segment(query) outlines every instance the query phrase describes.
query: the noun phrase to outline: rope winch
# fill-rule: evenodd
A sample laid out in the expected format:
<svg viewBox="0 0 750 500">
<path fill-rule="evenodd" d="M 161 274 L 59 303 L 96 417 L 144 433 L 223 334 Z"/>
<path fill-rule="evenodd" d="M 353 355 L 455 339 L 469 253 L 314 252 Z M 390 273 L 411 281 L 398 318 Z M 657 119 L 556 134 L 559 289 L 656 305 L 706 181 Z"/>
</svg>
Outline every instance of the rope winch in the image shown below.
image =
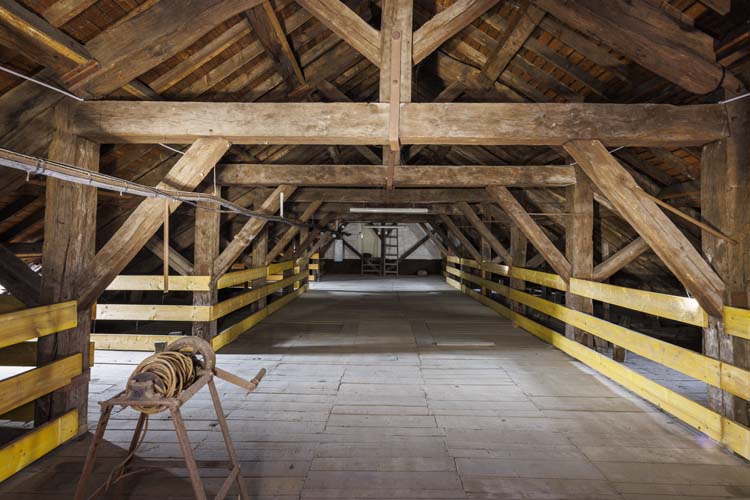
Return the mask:
<svg viewBox="0 0 750 500">
<path fill-rule="evenodd" d="M 216 356 L 210 343 L 197 337 L 185 337 L 168 344 L 162 352 L 158 352 L 144 359 L 135 369 L 126 383 L 126 389 L 113 398 L 100 403 L 102 411 L 95 435 L 90 447 L 74 499 L 81 500 L 97 496 L 136 471 L 127 469 L 146 432 L 149 415 L 168 410 L 171 415 L 196 498 L 202 500 L 206 497 L 180 408 L 185 403 L 203 387 L 208 386 L 221 430 L 223 434 L 231 465 L 231 472 L 220 489 L 217 500 L 225 497 L 233 483 L 237 482 L 241 499 L 249 499 L 247 488 L 241 475 L 240 468 L 213 378 L 215 376 L 249 391 L 254 391 L 266 373 L 263 369 L 250 381 L 216 367 Z M 114 406 L 131 407 L 140 413 L 127 456 L 112 472 L 104 483 L 90 497 L 86 496 L 86 486 L 93 469 L 97 448 L 102 439 Z"/>
</svg>

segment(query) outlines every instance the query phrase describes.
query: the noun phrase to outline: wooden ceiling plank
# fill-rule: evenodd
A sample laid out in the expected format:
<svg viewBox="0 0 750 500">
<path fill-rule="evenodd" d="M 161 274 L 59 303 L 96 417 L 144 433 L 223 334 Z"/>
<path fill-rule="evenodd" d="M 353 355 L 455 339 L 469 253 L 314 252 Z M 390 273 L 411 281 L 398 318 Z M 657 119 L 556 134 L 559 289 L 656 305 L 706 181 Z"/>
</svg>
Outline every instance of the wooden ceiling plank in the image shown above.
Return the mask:
<svg viewBox="0 0 750 500">
<path fill-rule="evenodd" d="M 413 34 L 413 64 L 417 64 L 434 52 L 447 40 L 453 37 L 499 2 L 499 0 L 458 0 L 448 8 L 440 12 L 424 24 Z"/>
<path fill-rule="evenodd" d="M 380 66 L 380 50 L 381 44 L 380 33 L 366 22 L 355 12 L 339 0 L 298 0 L 298 3 L 336 34 L 349 44 L 353 48 L 377 66 Z"/>
<path fill-rule="evenodd" d="M 42 12 L 42 16 L 52 25 L 56 27 L 60 27 L 77 16 L 97 2 L 99 0 L 58 0 Z"/>
<path fill-rule="evenodd" d="M 592 181 L 616 208 L 625 219 L 649 245 L 671 271 L 709 314 L 720 318 L 723 304 L 724 283 L 682 233 L 652 199 L 636 184 L 634 179 L 606 149 L 598 140 L 580 140 L 571 142 L 564 147 L 578 163 Z"/>
</svg>

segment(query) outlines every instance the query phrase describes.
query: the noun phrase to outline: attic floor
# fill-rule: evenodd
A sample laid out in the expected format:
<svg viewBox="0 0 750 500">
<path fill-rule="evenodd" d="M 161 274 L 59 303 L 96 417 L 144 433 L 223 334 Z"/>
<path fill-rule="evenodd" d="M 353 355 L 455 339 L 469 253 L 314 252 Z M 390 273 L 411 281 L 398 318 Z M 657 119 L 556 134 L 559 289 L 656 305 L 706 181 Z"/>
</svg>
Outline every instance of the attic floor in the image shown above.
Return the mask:
<svg viewBox="0 0 750 500">
<path fill-rule="evenodd" d="M 750 498 L 750 464 L 729 454 L 716 444 L 523 331 L 436 278 L 347 279 L 328 276 L 307 293 L 226 348 L 219 357 L 219 366 L 249 378 L 262 366 L 269 371 L 257 392 L 250 394 L 219 381 L 219 389 L 252 498 L 367 498 L 372 499 L 443 498 L 603 499 Z M 162 414 L 153 418 L 138 456 L 160 460 L 163 470 L 129 477 L 126 484 L 132 498 L 192 498 L 171 424 Z M 71 498 L 89 440 L 88 436 L 67 445 L 0 485 L 0 499 Z M 206 389 L 183 408 L 195 452 L 210 492 L 215 493 L 226 471 L 212 468 L 226 456 Z M 98 417 L 98 402 L 118 391 L 143 353 L 99 352 L 93 373 L 90 418 L 92 429 Z M 96 482 L 104 481 L 110 468 L 122 459 L 137 415 L 129 410 L 115 415 L 101 450 Z"/>
</svg>

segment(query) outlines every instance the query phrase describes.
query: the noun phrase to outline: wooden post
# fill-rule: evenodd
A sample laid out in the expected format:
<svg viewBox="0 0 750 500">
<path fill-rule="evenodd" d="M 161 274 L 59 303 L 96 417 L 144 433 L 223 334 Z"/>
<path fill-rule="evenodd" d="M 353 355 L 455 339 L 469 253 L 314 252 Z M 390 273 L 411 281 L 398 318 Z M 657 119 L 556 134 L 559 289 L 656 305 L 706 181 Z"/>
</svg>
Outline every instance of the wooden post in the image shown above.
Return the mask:
<svg viewBox="0 0 750 500">
<path fill-rule="evenodd" d="M 256 236 L 254 243 L 254 247 L 251 253 L 251 258 L 253 267 L 261 267 L 265 266 L 266 257 L 268 249 L 269 236 L 268 233 L 268 226 L 266 225 L 260 233 Z M 266 298 L 261 298 L 251 307 L 254 312 L 265 308 L 267 302 Z M 268 282 L 264 276 L 251 282 L 251 287 L 255 289 L 263 286 Z"/>
<path fill-rule="evenodd" d="M 482 255 L 482 262 L 490 262 L 492 259 L 492 250 L 489 243 L 486 238 L 482 237 L 481 240 L 480 251 Z M 483 280 L 486 280 L 491 274 L 484 270 L 481 270 L 480 275 Z M 481 291 L 482 295 L 488 296 L 489 295 L 487 287 L 482 286 Z"/>
<path fill-rule="evenodd" d="M 701 213 L 703 221 L 735 240 L 737 244 L 718 238 L 706 231 L 702 232 L 702 250 L 707 260 L 725 283 L 724 305 L 746 308 L 750 307 L 750 195 L 750 146 L 747 141 L 750 131 L 750 100 L 741 100 L 725 105 L 729 116 L 730 138 L 706 145 L 703 150 L 701 180 Z M 708 328 L 704 329 L 704 354 L 742 368 L 750 367 L 750 342 L 724 333 L 722 318 L 710 317 Z M 748 403 L 717 388 L 708 387 L 708 401 L 711 408 L 741 423 L 748 425 L 749 415 Z"/>
<path fill-rule="evenodd" d="M 566 188 L 567 217 L 566 256 L 571 265 L 571 277 L 587 280 L 591 280 L 593 269 L 593 210 L 594 206 L 593 187 L 590 181 L 579 167 L 575 167 L 577 181 L 575 185 Z M 569 293 L 565 293 L 565 302 L 567 307 L 589 314 L 593 314 L 593 301 L 589 298 L 582 297 Z M 565 328 L 566 337 L 593 347 L 594 343 L 591 335 L 566 323 Z"/>
<path fill-rule="evenodd" d="M 211 275 L 213 270 L 213 263 L 220 252 L 220 222 L 221 214 L 219 208 L 214 204 L 199 202 L 196 208 L 195 218 L 194 247 L 194 275 L 200 276 Z M 218 291 L 216 285 L 217 276 L 213 276 L 210 282 L 210 291 L 193 292 L 193 306 L 212 306 L 216 304 L 218 299 Z M 206 339 L 210 339 L 217 335 L 217 320 L 206 322 L 193 322 L 192 335 Z M 211 186 L 206 192 L 217 194 Z"/>
<path fill-rule="evenodd" d="M 511 267 L 525 267 L 526 263 L 527 249 L 527 239 L 525 234 L 517 224 L 513 223 L 511 226 Z M 514 289 L 524 291 L 525 289 L 525 281 L 513 278 L 510 279 L 510 287 Z M 511 306 L 514 311 L 520 314 L 525 314 L 525 306 L 516 302 L 512 302 Z"/>
<path fill-rule="evenodd" d="M 42 265 L 44 270 L 42 278 L 41 304 L 51 304 L 78 298 L 83 285 L 90 279 L 90 270 L 95 254 L 97 198 L 96 188 L 49 178 L 46 187 L 46 203 Z M 90 309 L 81 309 L 78 315 L 78 326 L 74 329 L 39 338 L 37 345 L 37 365 L 42 366 L 55 360 L 78 353 L 82 354 L 82 374 L 74 379 L 69 387 L 37 400 L 35 411 L 35 425 L 40 425 L 74 408 L 78 410 L 79 434 L 87 431 L 88 383 L 90 378 L 89 357 L 89 343 L 91 327 Z M 67 101 L 56 106 L 54 113 L 55 130 L 49 153 L 49 159 L 79 166 L 96 172 L 99 168 L 99 145 L 70 133 L 70 107 Z"/>
</svg>

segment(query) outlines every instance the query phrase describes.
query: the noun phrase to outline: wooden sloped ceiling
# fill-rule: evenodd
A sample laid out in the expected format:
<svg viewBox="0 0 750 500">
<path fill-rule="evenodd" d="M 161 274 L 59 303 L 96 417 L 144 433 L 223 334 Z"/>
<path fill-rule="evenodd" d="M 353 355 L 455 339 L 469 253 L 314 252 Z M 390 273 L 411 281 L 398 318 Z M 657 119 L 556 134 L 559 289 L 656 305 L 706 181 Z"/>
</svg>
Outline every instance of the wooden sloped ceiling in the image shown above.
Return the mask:
<svg viewBox="0 0 750 500">
<path fill-rule="evenodd" d="M 453 100 L 468 102 L 635 102 L 686 103 L 719 101 L 719 93 L 695 94 L 636 63 L 581 28 L 542 11 L 546 2 L 501 0 L 414 68 L 414 101 Z M 129 84 L 129 89 L 117 88 L 99 98 L 222 101 L 372 101 L 378 98 L 379 69 L 293 0 L 273 0 L 267 5 L 239 11 L 213 26 L 200 25 L 203 34 L 185 47 L 167 45 L 160 57 L 135 61 L 142 70 Z M 748 22 L 750 7 L 737 1 L 727 13 L 728 0 L 641 0 L 695 33 L 704 42 L 709 37 L 715 41 L 716 62 L 745 82 L 750 82 Z M 84 47 L 102 46 L 108 31 L 164 8 L 175 0 L 21 0 L 17 3 Z M 664 149 L 630 148 L 616 153 L 646 190 L 699 217 L 700 150 L 690 148 Z M 15 177 L 0 185 L 0 240 L 25 251 L 42 239 L 44 182 Z M 539 164 L 572 161 L 560 150 L 530 147 L 431 146 L 411 148 L 406 155 L 410 164 Z M 380 148 L 258 145 L 231 148 L 226 159 L 254 163 L 378 163 Z M 101 171 L 154 186 L 179 156 L 159 146 L 125 145 L 103 147 Z M 3 27 L 0 31 L 0 63 L 28 75 L 34 75 L 62 85 L 53 68 L 43 64 L 37 47 L 21 47 Z M 102 194 L 99 201 L 99 241 L 106 241 L 137 203 L 134 199 Z M 636 237 L 632 229 L 604 205 L 599 206 L 598 232 L 614 250 Z M 647 282 L 660 275 L 670 287 L 675 283 L 657 259 L 647 252 L 627 269 Z M 455 2 L 448 0 L 415 0 L 415 29 Z M 530 211 L 550 212 L 552 207 L 564 207 L 557 192 L 541 189 L 527 197 Z M 346 0 L 346 4 L 372 27 L 379 28 L 380 2 L 365 0 Z M 15 103 L 22 80 L 0 72 L 0 111 Z M 23 137 L 45 134 L 43 118 L 37 127 L 12 134 L 0 127 L 0 145 L 24 147 Z M 230 196 L 253 201 L 247 189 L 231 189 Z M 174 243 L 181 252 L 189 249 L 192 241 L 187 236 Z M 560 218 L 550 217 L 550 232 L 561 234 Z M 171 17 L 165 15 L 161 29 L 167 30 Z M 191 216 L 187 206 L 178 213 Z M 485 75 L 498 76 L 490 82 Z M 449 92 L 459 84 L 459 92 Z"/>
</svg>

